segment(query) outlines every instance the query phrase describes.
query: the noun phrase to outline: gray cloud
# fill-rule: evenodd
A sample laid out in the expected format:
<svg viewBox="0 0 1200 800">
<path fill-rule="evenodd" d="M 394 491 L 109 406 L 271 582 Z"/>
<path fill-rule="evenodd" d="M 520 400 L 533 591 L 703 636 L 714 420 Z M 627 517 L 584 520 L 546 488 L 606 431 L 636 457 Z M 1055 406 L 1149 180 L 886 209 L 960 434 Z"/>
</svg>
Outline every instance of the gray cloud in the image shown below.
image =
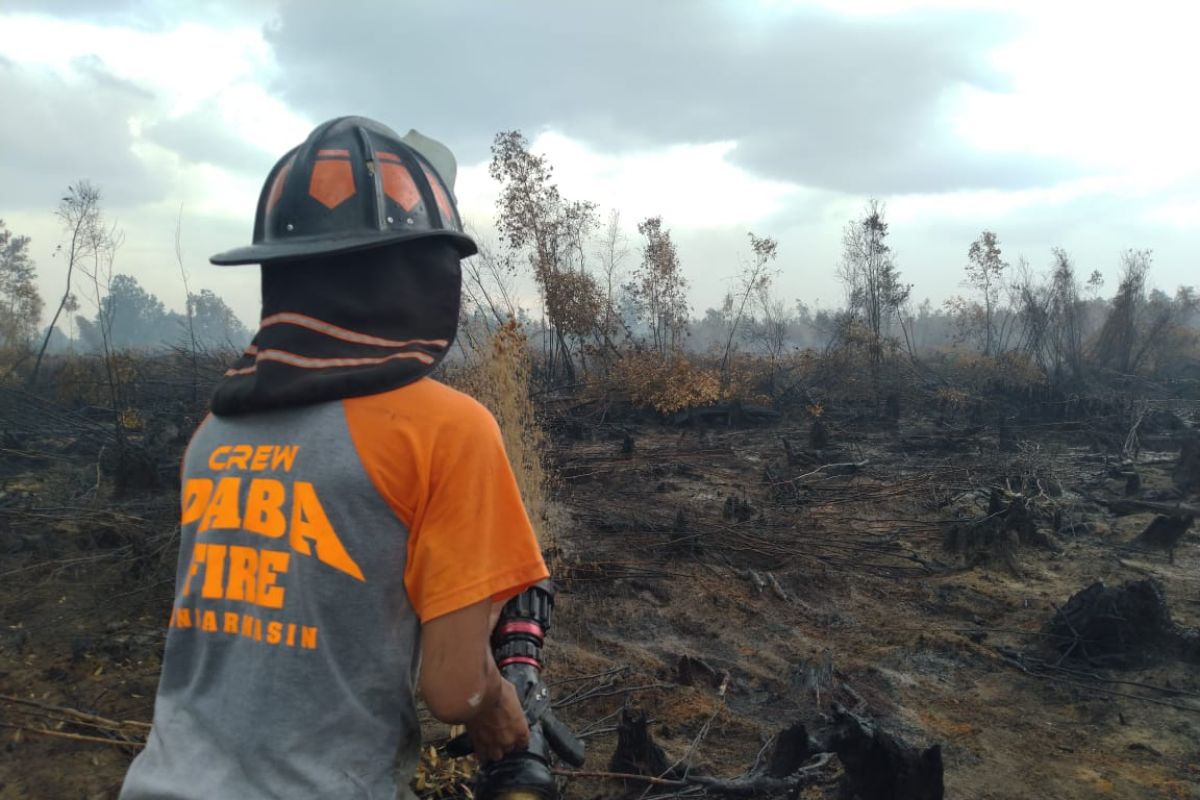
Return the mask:
<svg viewBox="0 0 1200 800">
<path fill-rule="evenodd" d="M 142 133 L 146 139 L 173 151 L 184 159 L 198 163 L 207 163 L 253 176 L 266 174 L 280 154 L 267 153 L 240 138 L 237 131 L 224 124 L 215 103 L 209 99 L 194 110 L 178 118 L 164 120 L 149 127 Z"/>
<path fill-rule="evenodd" d="M 100 186 L 109 204 L 116 206 L 132 205 L 160 197 L 166 183 L 148 170 L 131 151 L 133 140 L 128 127 L 129 116 L 152 105 L 154 97 L 142 89 L 106 73 L 100 61 L 89 59 L 75 63 L 78 80 L 69 82 L 47 72 L 0 63 L 0 107 L 16 111 L 0 129 L 0 207 L 12 209 L 54 208 L 68 184 L 85 177 Z"/>
<path fill-rule="evenodd" d="M 492 133 L 515 126 L 532 132 L 549 125 L 608 151 L 645 145 L 734 139 L 740 143 L 734 158 L 758 174 L 854 193 L 920 192 L 970 188 L 1017 188 L 1053 182 L 1067 174 L 1064 165 L 1028 158 L 998 158 L 973 153 L 949 132 L 944 107 L 952 92 L 964 86 L 1003 88 L 985 57 L 1013 31 L 1007 18 L 980 12 L 911 13 L 894 17 L 849 19 L 821 11 L 751 12 L 747 4 L 625 0 L 587 4 L 538 0 L 515 5 L 449 0 L 422 5 L 375 2 L 341 5 L 335 15 L 312 4 L 286 4 L 267 34 L 283 70 L 276 88 L 290 104 L 320 118 L 355 112 L 377 117 L 401 129 L 412 126 L 448 140 L 465 161 L 485 157 Z"/>
</svg>

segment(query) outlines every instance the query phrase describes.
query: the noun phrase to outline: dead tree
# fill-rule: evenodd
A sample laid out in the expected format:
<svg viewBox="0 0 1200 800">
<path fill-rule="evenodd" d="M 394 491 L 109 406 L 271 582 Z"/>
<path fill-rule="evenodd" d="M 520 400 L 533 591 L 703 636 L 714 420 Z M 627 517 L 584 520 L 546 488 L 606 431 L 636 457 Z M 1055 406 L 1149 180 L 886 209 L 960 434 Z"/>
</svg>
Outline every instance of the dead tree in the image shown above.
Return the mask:
<svg viewBox="0 0 1200 800">
<path fill-rule="evenodd" d="M 90 256 L 97 240 L 96 233 L 101 229 L 100 214 L 100 189 L 87 181 L 83 180 L 69 187 L 67 195 L 62 198 L 56 214 L 70 238 L 65 251 L 59 246 L 57 253 L 64 253 L 66 260 L 66 277 L 63 295 L 47 329 L 28 380 L 28 385 L 35 385 L 48 344 L 60 316 L 72 297 L 74 271 L 81 261 Z"/>
</svg>

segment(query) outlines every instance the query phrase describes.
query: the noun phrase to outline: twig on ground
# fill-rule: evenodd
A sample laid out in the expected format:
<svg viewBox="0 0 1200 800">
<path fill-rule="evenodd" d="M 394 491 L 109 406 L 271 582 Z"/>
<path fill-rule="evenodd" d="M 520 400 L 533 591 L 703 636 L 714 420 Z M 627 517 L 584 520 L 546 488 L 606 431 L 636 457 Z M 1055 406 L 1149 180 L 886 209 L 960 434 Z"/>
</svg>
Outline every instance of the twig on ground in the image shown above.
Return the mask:
<svg viewBox="0 0 1200 800">
<path fill-rule="evenodd" d="M 141 748 L 145 746 L 144 742 L 133 740 L 113 739 L 28 727 L 4 722 L 0 722 L 0 727 L 15 730 L 19 732 L 90 743 L 104 744 L 112 746 Z"/>
<path fill-rule="evenodd" d="M 729 796 L 748 797 L 789 792 L 801 786 L 818 782 L 824 778 L 823 772 L 834 757 L 834 753 L 819 753 L 811 763 L 784 779 L 761 775 L 726 778 L 692 775 L 684 779 L 670 779 L 627 773 L 555 769 L 554 774 L 566 777 L 595 778 L 642 782 L 655 786 L 684 789 L 692 787 L 700 787 L 709 792 Z"/>
</svg>

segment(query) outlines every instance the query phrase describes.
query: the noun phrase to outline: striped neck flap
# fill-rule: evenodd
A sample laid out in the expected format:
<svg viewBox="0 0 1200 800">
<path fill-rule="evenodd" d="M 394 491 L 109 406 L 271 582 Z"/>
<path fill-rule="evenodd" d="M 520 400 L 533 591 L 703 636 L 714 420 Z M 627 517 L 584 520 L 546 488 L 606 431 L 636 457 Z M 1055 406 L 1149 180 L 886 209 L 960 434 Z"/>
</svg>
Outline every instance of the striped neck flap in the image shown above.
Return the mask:
<svg viewBox="0 0 1200 800">
<path fill-rule="evenodd" d="M 263 316 L 253 341 L 219 381 L 212 402 L 213 413 L 227 416 L 310 404 L 389 391 L 428 375 L 449 351 L 458 322 L 461 283 L 459 257 L 452 246 L 435 238 L 325 258 L 263 266 Z"/>
</svg>

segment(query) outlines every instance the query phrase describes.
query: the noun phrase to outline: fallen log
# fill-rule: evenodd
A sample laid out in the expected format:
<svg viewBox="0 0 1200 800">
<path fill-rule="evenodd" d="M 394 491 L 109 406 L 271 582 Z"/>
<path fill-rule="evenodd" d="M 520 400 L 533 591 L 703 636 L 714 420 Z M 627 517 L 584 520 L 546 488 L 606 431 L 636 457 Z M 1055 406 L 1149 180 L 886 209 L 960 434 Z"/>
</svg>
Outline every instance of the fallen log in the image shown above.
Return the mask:
<svg viewBox="0 0 1200 800">
<path fill-rule="evenodd" d="M 861 469 L 870 463 L 868 459 L 856 462 L 845 462 L 826 464 L 782 482 L 786 484 L 794 484 L 799 481 L 819 475 L 827 477 L 832 477 L 855 474 Z"/>
<path fill-rule="evenodd" d="M 1107 507 L 1115 516 L 1125 516 L 1138 513 L 1153 512 L 1167 516 L 1183 516 L 1200 517 L 1200 506 L 1183 503 L 1174 503 L 1138 500 L 1132 499 L 1120 499 L 1108 500 L 1101 498 L 1089 496 L 1088 500 Z"/>
</svg>

